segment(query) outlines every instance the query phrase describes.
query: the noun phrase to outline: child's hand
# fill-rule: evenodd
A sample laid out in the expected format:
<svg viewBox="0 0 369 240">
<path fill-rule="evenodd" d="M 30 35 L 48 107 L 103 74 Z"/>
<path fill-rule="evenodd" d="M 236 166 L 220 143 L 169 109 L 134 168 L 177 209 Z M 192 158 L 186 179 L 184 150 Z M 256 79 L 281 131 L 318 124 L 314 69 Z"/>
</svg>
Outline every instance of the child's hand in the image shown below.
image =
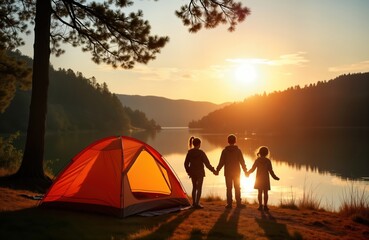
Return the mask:
<svg viewBox="0 0 369 240">
<path fill-rule="evenodd" d="M 278 177 L 276 177 L 275 180 L 279 181 L 281 179 Z"/>
<path fill-rule="evenodd" d="M 249 177 L 250 173 L 249 175 L 249 172 L 245 172 L 245 176 L 248 177 Z"/>
</svg>

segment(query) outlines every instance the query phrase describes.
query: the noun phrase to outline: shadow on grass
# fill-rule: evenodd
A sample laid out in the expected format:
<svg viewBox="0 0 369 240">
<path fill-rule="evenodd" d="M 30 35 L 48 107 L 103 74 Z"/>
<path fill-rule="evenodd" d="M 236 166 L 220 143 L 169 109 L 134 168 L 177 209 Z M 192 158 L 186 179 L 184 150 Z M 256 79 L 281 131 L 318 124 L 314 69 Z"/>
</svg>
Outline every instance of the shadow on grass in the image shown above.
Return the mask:
<svg viewBox="0 0 369 240">
<path fill-rule="evenodd" d="M 102 215 L 79 212 L 65 211 L 53 209 L 41 209 L 36 207 L 17 211 L 0 212 L 0 239 L 94 239 L 125 239 L 129 236 L 140 232 L 144 229 L 158 229 L 148 235 L 146 239 L 164 239 L 170 237 L 177 226 L 190 215 L 192 211 L 185 211 L 178 213 L 168 214 L 160 216 L 150 217 L 131 216 L 123 219 Z"/>
<path fill-rule="evenodd" d="M 298 240 L 303 239 L 303 238 L 300 233 L 296 232 L 294 232 L 291 236 L 289 232 L 288 232 L 286 224 L 282 224 L 278 223 L 276 218 L 268 211 L 268 212 L 261 211 L 261 218 L 255 218 L 256 221 L 260 228 L 264 230 L 265 234 L 265 235 L 268 239 L 279 240 Z"/>
<path fill-rule="evenodd" d="M 165 223 L 160 224 L 160 225 L 157 229 L 142 237 L 137 237 L 136 239 L 144 240 L 145 239 L 149 240 L 150 239 L 169 239 L 180 224 L 188 218 L 193 212 L 193 210 L 185 210 L 184 212 L 178 213 L 174 216 L 171 217 L 165 221 Z"/>
<path fill-rule="evenodd" d="M 237 208 L 232 211 L 233 210 L 226 209 L 221 215 L 216 222 L 213 227 L 209 232 L 207 239 L 243 239 L 244 237 L 243 235 L 238 233 L 238 229 L 237 229 L 240 213 L 242 210 Z"/>
</svg>

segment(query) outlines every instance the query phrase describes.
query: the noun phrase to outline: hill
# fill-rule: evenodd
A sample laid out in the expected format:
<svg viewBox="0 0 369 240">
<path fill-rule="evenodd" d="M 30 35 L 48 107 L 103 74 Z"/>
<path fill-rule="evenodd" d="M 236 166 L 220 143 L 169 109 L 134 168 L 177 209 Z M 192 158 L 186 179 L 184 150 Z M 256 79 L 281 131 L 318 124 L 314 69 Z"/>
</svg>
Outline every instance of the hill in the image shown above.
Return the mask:
<svg viewBox="0 0 369 240">
<path fill-rule="evenodd" d="M 241 102 L 230 105 L 210 113 L 199 120 L 190 123 L 190 127 L 197 128 L 204 128 L 218 131 L 243 132 L 272 133 L 281 132 L 285 133 L 296 129 L 339 128 L 369 128 L 369 73 L 346 74 L 328 81 L 320 81 L 315 84 L 311 84 L 304 87 L 296 86 L 287 89 L 283 91 L 274 92 L 269 94 L 257 95 L 248 98 Z"/>
<path fill-rule="evenodd" d="M 157 124 L 152 120 L 147 119 L 145 114 L 139 111 L 135 111 L 122 105 L 115 94 L 110 92 L 106 83 L 98 84 L 94 78 L 88 79 L 84 77 L 82 73 L 71 70 L 60 69 L 56 70 L 51 66 L 49 71 L 50 75 L 50 83 L 48 93 L 48 106 L 46 126 L 46 131 L 109 131 L 119 135 L 123 132 L 128 132 L 131 128 L 150 129 L 154 129 L 158 128 Z M 17 131 L 24 132 L 27 130 L 28 119 L 31 94 L 31 90 L 23 91 L 19 88 L 16 92 L 5 112 L 0 114 L 0 132 L 5 133 L 9 133 Z M 32 67 L 32 59 L 28 57 L 20 55 L 20 53 L 14 53 L 13 57 L 21 60 Z"/>
<path fill-rule="evenodd" d="M 124 106 L 139 110 L 145 113 L 147 117 L 153 119 L 160 125 L 164 127 L 183 127 L 187 126 L 190 121 L 197 119 L 215 110 L 225 106 L 228 103 L 220 104 L 216 104 L 209 102 L 200 101 L 180 100 L 174 100 L 162 97 L 152 96 L 127 95 L 121 94 L 117 94 L 117 96 Z"/>
</svg>

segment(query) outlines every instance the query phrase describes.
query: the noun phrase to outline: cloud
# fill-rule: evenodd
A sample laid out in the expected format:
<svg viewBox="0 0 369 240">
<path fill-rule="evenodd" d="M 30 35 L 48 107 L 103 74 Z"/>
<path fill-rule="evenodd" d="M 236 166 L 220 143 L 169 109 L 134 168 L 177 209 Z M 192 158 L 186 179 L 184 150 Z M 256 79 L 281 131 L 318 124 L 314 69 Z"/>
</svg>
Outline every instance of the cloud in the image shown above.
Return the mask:
<svg viewBox="0 0 369 240">
<path fill-rule="evenodd" d="M 201 69 L 182 68 L 168 67 L 152 67 L 145 65 L 141 65 L 143 66 L 138 66 L 133 69 L 127 71 L 132 75 L 138 80 L 149 81 L 163 82 L 167 81 L 174 82 L 182 81 L 189 82 L 189 81 L 196 82 L 200 80 L 200 79 L 204 79 L 205 76 L 209 76 L 209 71 L 211 74 L 211 68 Z"/>
<path fill-rule="evenodd" d="M 365 60 L 367 61 L 361 61 L 361 62 L 344 65 L 332 67 L 331 66 L 328 70 L 331 72 L 353 72 L 368 71 L 369 69 L 369 60 Z"/>
<path fill-rule="evenodd" d="M 118 75 L 122 73 L 124 74 L 124 78 L 148 82 L 165 82 L 172 83 L 174 82 L 193 83 L 208 81 L 222 81 L 233 78 L 234 68 L 226 64 L 211 65 L 205 68 L 200 69 L 196 68 L 161 67 L 152 66 L 148 65 L 138 64 L 132 69 L 119 69 L 121 68 L 114 69 L 110 66 L 104 64 L 98 65 L 99 71 L 108 72 L 116 72 Z M 226 61 L 230 63 L 259 65 L 276 66 L 292 65 L 300 66 L 310 61 L 305 58 L 305 52 L 298 52 L 296 53 L 282 55 L 275 59 L 251 58 L 240 58 L 226 59 Z"/>
<path fill-rule="evenodd" d="M 253 58 L 235 58 L 233 59 L 226 59 L 227 62 L 238 63 L 255 64 L 269 64 L 270 60 L 265 59 Z"/>
<path fill-rule="evenodd" d="M 188 73 L 184 73 L 181 69 L 168 67 L 159 67 L 141 66 L 137 66 L 137 67 L 129 71 L 134 74 L 139 74 L 139 79 L 143 80 L 158 81 L 175 80 L 180 76 L 187 74 Z"/>
<path fill-rule="evenodd" d="M 110 72 L 115 72 L 119 74 L 124 74 L 124 76 L 129 76 L 137 80 L 152 81 L 160 82 L 161 81 L 176 81 L 180 79 L 189 79 L 193 78 L 193 73 L 191 70 L 172 67 L 154 67 L 147 65 L 143 65 L 137 64 L 134 68 L 129 70 L 120 68 L 114 69 L 110 66 L 105 64 L 98 65 L 99 71 L 107 72 L 112 73 Z"/>
<path fill-rule="evenodd" d="M 305 57 L 306 53 L 306 52 L 297 52 L 297 53 L 281 55 L 279 58 L 275 59 L 270 59 L 250 58 L 243 59 L 241 58 L 231 59 L 227 59 L 225 60 L 229 62 L 242 63 L 256 64 L 265 65 L 279 66 L 288 65 L 296 65 L 301 66 L 310 61 Z"/>
<path fill-rule="evenodd" d="M 304 52 L 297 52 L 299 53 L 283 55 L 278 59 L 274 60 L 271 61 L 271 65 L 279 65 L 277 66 L 286 65 L 304 65 L 302 64 L 306 63 L 310 61 L 306 59 L 304 55 L 307 54 Z"/>
</svg>

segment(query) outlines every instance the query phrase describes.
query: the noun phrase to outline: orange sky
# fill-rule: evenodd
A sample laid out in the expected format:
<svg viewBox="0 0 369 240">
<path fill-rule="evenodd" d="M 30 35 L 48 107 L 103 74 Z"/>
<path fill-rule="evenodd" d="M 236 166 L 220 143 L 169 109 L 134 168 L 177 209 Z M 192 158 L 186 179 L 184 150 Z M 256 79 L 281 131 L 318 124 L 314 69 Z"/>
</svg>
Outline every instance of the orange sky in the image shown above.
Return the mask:
<svg viewBox="0 0 369 240">
<path fill-rule="evenodd" d="M 290 0 L 251 0 L 242 2 L 251 9 L 252 14 L 231 33 L 227 32 L 227 25 L 211 30 L 205 30 L 191 35 L 173 12 L 188 0 L 161 0 L 157 1 L 141 0 L 135 2 L 134 8 L 143 9 L 144 17 L 152 24 L 152 34 L 170 36 L 170 41 L 155 60 L 146 65 L 137 64 L 133 70 L 113 69 L 109 66 L 93 64 L 90 53 L 82 53 L 80 49 L 69 46 L 65 47 L 66 53 L 59 58 L 51 57 L 54 68 L 69 68 L 83 73 L 85 77 L 95 76 L 98 82 L 106 82 L 111 92 L 125 94 L 150 95 L 161 96 L 173 99 L 186 99 L 218 103 L 239 101 L 253 94 L 281 90 L 297 85 L 303 86 L 307 84 L 330 79 L 344 73 L 369 71 L 369 0 L 306 0 L 302 1 Z M 26 46 L 19 49 L 25 54 L 32 57 L 32 36 L 29 36 Z M 244 69 L 239 67 L 244 64 Z"/>
</svg>

